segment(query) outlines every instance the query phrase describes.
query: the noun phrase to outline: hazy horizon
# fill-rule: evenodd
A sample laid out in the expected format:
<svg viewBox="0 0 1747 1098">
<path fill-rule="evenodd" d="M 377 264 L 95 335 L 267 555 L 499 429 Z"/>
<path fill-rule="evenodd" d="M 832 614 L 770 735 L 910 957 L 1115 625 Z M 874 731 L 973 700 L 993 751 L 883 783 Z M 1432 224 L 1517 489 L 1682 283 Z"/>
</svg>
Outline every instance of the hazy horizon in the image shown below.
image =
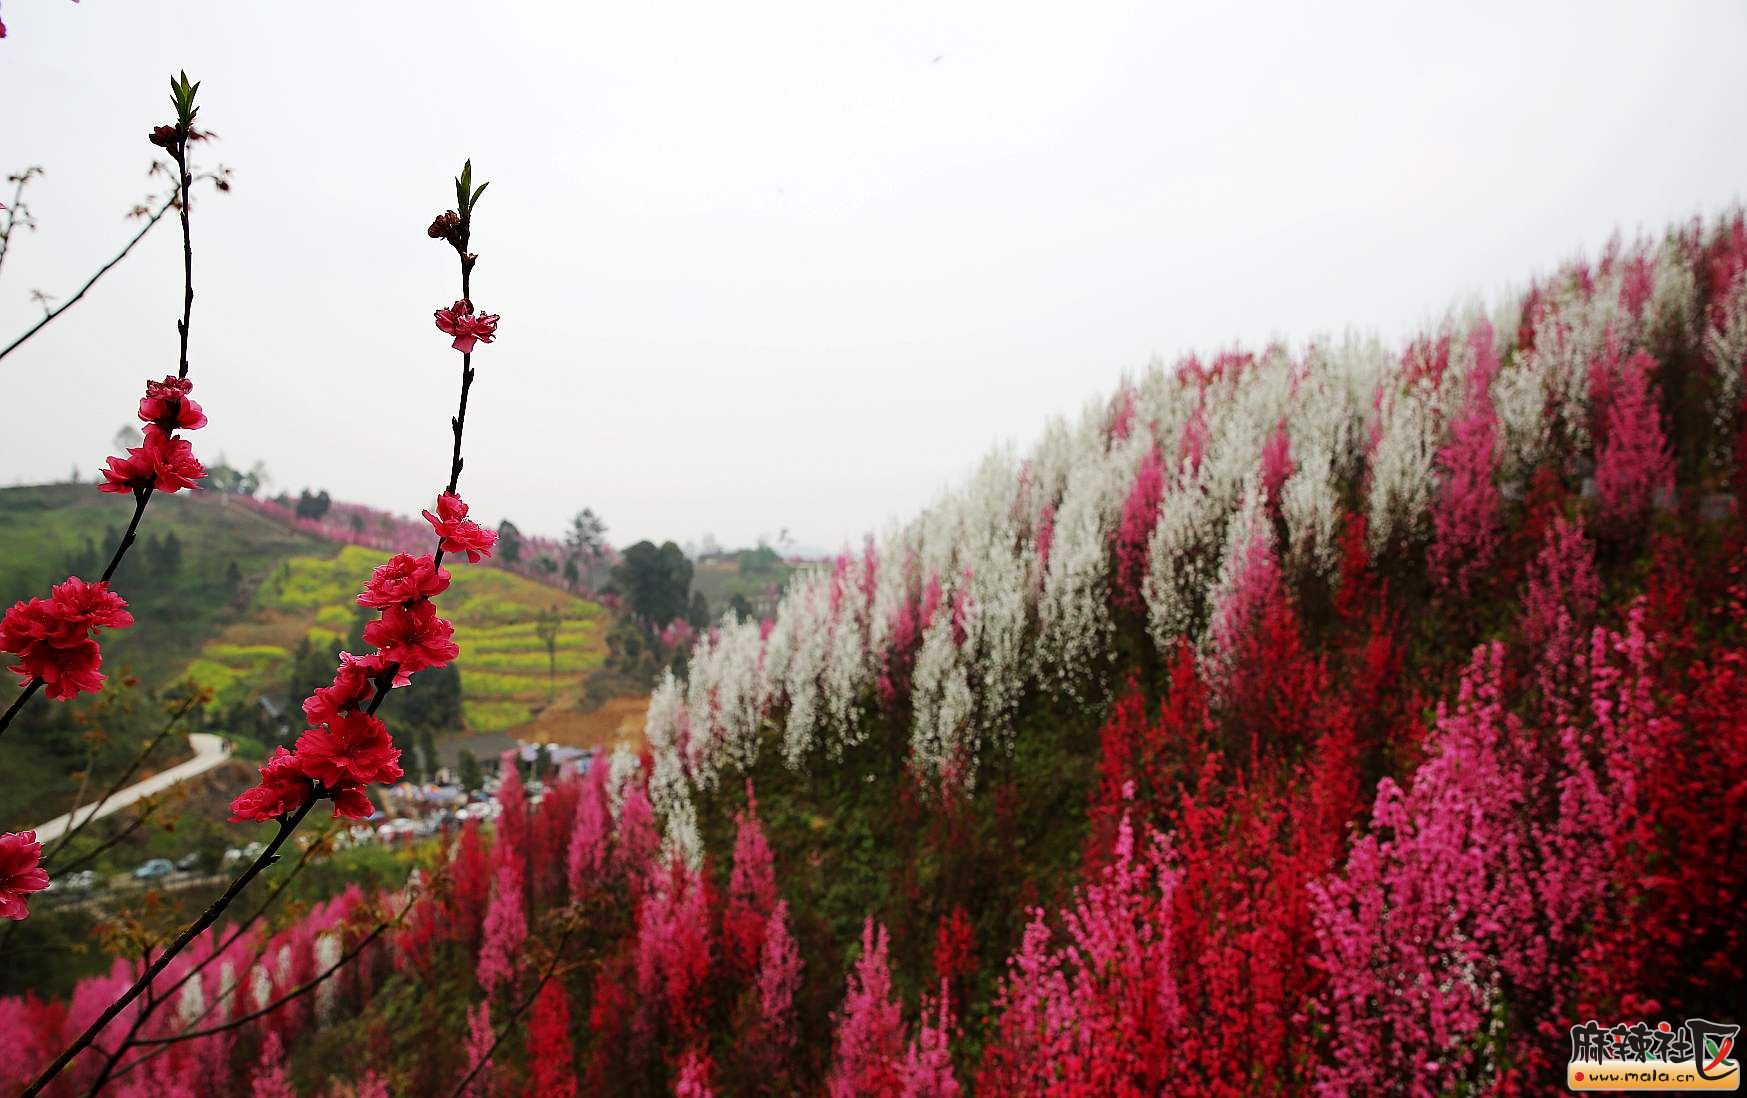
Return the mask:
<svg viewBox="0 0 1747 1098">
<path fill-rule="evenodd" d="M 0 87 L 12 111 L 0 148 L 0 174 L 38 163 L 48 171 L 26 195 L 42 229 L 18 234 L 0 276 L 0 343 L 35 320 L 32 288 L 65 297 L 135 229 L 121 214 L 151 188 L 145 132 L 167 115 L 166 75 L 182 67 L 201 82 L 202 120 L 223 138 L 200 156 L 235 168 L 235 191 L 198 202 L 192 376 L 213 423 L 194 438 L 203 459 L 266 464 L 277 489 L 323 488 L 338 497 L 415 515 L 443 481 L 458 362 L 429 318 L 456 295 L 452 254 L 423 235 L 464 156 L 492 186 L 478 213 L 476 301 L 504 317 L 499 342 L 479 352 L 462 490 L 483 518 L 553 535 L 584 505 L 606 516 L 615 545 L 646 538 L 747 545 L 787 527 L 800 545 L 828 548 L 923 508 L 996 444 L 1021 445 L 1152 359 L 1356 330 L 1395 343 L 1465 299 L 1498 295 L 1580 253 L 1740 201 L 1747 149 L 1719 138 L 1747 123 L 1734 57 L 1747 10 L 1723 3 L 1679 9 L 1572 4 L 1526 12 L 1495 4 L 1448 13 L 1170 13 L 1121 2 L 1076 8 L 1070 21 L 1041 5 L 921 5 L 852 12 L 788 5 L 480 10 L 455 4 L 303 7 L 294 21 L 237 4 L 9 2 Z M 180 268 L 174 225 L 165 225 L 78 307 L 6 361 L 17 413 L 0 451 L 0 483 L 94 475 L 146 378 L 173 369 Z"/>
</svg>

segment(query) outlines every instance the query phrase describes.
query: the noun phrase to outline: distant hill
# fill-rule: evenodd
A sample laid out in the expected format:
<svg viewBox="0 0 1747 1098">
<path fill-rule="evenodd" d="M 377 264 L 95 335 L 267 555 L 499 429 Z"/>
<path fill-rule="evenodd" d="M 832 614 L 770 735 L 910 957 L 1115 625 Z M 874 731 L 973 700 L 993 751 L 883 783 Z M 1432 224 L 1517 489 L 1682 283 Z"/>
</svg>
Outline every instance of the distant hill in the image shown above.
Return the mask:
<svg viewBox="0 0 1747 1098">
<path fill-rule="evenodd" d="M 131 670 L 149 687 L 160 687 L 187 675 L 214 689 L 218 707 L 265 696 L 284 705 L 295 651 L 306 637 L 316 649 L 347 643 L 360 626 L 352 599 L 384 551 L 344 544 L 256 502 L 211 492 L 154 498 L 136 543 L 113 582 L 134 609 L 138 624 L 105 638 L 105 670 Z M 601 606 L 499 567 L 461 564 L 450 569 L 455 582 L 441 602 L 461 645 L 462 710 L 469 732 L 513 731 L 545 706 L 550 687 L 559 698 L 576 693 L 582 676 L 605 658 Z M 6 604 L 39 593 L 70 573 L 92 578 L 99 574 L 130 513 L 127 501 L 99 493 L 88 483 L 0 489 L 0 598 Z M 537 615 L 546 608 L 560 613 L 554 670 L 536 630 Z"/>
</svg>

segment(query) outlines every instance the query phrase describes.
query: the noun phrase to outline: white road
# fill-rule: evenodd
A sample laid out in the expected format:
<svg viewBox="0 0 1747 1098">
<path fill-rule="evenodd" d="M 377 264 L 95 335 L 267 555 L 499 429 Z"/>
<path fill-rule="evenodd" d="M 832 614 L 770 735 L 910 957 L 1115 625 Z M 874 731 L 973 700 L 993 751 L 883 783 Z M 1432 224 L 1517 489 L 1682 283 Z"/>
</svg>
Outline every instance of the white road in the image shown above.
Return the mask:
<svg viewBox="0 0 1747 1098">
<path fill-rule="evenodd" d="M 48 843 L 90 818 L 102 818 L 145 798 L 215 768 L 229 757 L 229 743 L 220 736 L 202 733 L 192 733 L 187 737 L 196 757 L 118 791 L 101 805 L 86 805 L 36 827 L 36 837 L 39 842 Z"/>
</svg>

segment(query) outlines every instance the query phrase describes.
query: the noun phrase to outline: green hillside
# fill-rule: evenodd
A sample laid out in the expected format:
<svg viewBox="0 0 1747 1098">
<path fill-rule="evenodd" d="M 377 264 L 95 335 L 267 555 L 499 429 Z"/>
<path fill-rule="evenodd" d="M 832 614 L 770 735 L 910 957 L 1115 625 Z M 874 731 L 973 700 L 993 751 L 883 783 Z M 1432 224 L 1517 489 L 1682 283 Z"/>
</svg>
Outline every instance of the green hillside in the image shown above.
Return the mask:
<svg viewBox="0 0 1747 1098">
<path fill-rule="evenodd" d="M 128 600 L 136 616 L 135 627 L 104 636 L 105 670 L 131 669 L 148 685 L 157 686 L 177 676 L 200 645 L 247 611 L 254 585 L 291 557 L 334 553 L 334 545 L 232 504 L 217 496 L 158 495 L 147 510 L 136 544 L 114 577 L 113 588 Z M 91 484 L 62 484 L 0 489 L 0 601 L 4 606 L 33 595 L 46 595 L 50 586 L 72 573 L 95 580 L 131 516 L 132 499 L 99 493 Z"/>
<path fill-rule="evenodd" d="M 135 611 L 137 625 L 105 637 L 105 670 L 133 672 L 150 689 L 190 676 L 215 691 L 214 712 L 265 695 L 283 701 L 294 675 L 293 659 L 305 638 L 319 654 L 334 644 L 354 643 L 361 623 L 352 599 L 383 553 L 308 535 L 214 493 L 154 497 L 139 536 L 113 583 Z M 605 658 L 601 606 L 494 568 L 463 564 L 450 568 L 455 583 L 440 602 L 461 646 L 462 713 L 471 732 L 504 731 L 527 722 L 548 700 L 550 660 L 535 623 L 542 609 L 559 613 L 555 675 L 558 696 L 574 695 L 580 678 Z M 88 483 L 0 489 L 0 597 L 5 604 L 41 593 L 70 573 L 95 579 L 131 513 L 129 500 L 99 493 Z"/>
<path fill-rule="evenodd" d="M 544 641 L 536 634 L 536 619 L 542 609 L 557 609 L 561 619 L 556 640 L 555 678 L 564 692 L 572 692 L 582 673 L 601 664 L 605 654 L 599 605 L 502 571 L 462 564 L 450 568 L 454 583 L 439 600 L 443 613 L 455 623 L 466 722 L 471 731 L 501 731 L 525 723 L 547 700 L 552 668 Z M 248 612 L 202 645 L 187 666 L 189 675 L 214 691 L 218 705 L 234 704 L 253 695 L 283 693 L 286 669 L 299 642 L 307 637 L 316 648 L 354 645 L 363 621 L 352 600 L 383 553 L 348 545 L 329 556 L 301 555 L 285 559 L 269 572 L 253 594 Z"/>
</svg>

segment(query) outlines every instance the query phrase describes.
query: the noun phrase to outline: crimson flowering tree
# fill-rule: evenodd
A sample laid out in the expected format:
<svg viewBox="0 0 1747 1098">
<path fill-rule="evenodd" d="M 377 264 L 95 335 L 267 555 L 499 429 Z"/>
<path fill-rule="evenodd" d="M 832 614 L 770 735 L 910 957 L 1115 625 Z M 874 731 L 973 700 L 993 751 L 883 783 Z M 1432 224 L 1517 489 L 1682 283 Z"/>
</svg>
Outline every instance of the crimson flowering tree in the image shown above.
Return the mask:
<svg viewBox="0 0 1747 1098">
<path fill-rule="evenodd" d="M 1660 420 L 1660 404 L 1652 375 L 1657 362 L 1641 351 L 1620 366 L 1605 408 L 1606 433 L 1596 460 L 1595 484 L 1599 508 L 1598 519 L 1606 531 L 1623 536 L 1646 516 L 1654 504 L 1673 495 L 1673 461 Z"/>
<path fill-rule="evenodd" d="M 523 903 L 523 877 L 520 864 L 509 844 L 500 840 L 495 849 L 499 856 L 491 897 L 484 924 L 484 938 L 475 972 L 480 985 L 489 998 L 501 984 L 513 984 L 518 971 L 519 953 L 528 933 Z"/>
<path fill-rule="evenodd" d="M 535 998 L 526 1040 L 530 1070 L 531 1092 L 549 1098 L 575 1098 L 577 1090 L 570 1036 L 570 1001 L 562 981 L 550 980 L 543 985 Z"/>
<path fill-rule="evenodd" d="M 747 788 L 748 805 L 736 820 L 736 839 L 726 907 L 722 916 L 723 948 L 728 961 L 738 972 L 751 973 L 757 965 L 763 948 L 766 925 L 777 902 L 775 875 L 771 851 L 756 812 L 756 801 L 749 781 Z"/>
<path fill-rule="evenodd" d="M 1114 563 L 1113 600 L 1117 606 L 1138 611 L 1142 605 L 1142 581 L 1146 572 L 1148 547 L 1165 487 L 1164 455 L 1156 444 L 1145 453 L 1129 493 L 1123 504 L 1120 522 L 1113 534 L 1112 553 Z M 1128 412 L 1132 418 L 1132 395 Z"/>
<path fill-rule="evenodd" d="M 1492 351 L 1493 333 L 1490 324 L 1481 323 L 1470 337 L 1475 363 L 1466 380 L 1468 392 L 1463 406 L 1451 428 L 1449 441 L 1439 450 L 1437 462 L 1441 476 L 1438 505 L 1432 512 L 1434 532 L 1427 559 L 1432 576 L 1442 589 L 1463 598 L 1469 597 L 1476 577 L 1486 573 L 1500 538 L 1501 495 L 1494 481 L 1497 424 L 1490 389 L 1498 365 Z"/>
</svg>

